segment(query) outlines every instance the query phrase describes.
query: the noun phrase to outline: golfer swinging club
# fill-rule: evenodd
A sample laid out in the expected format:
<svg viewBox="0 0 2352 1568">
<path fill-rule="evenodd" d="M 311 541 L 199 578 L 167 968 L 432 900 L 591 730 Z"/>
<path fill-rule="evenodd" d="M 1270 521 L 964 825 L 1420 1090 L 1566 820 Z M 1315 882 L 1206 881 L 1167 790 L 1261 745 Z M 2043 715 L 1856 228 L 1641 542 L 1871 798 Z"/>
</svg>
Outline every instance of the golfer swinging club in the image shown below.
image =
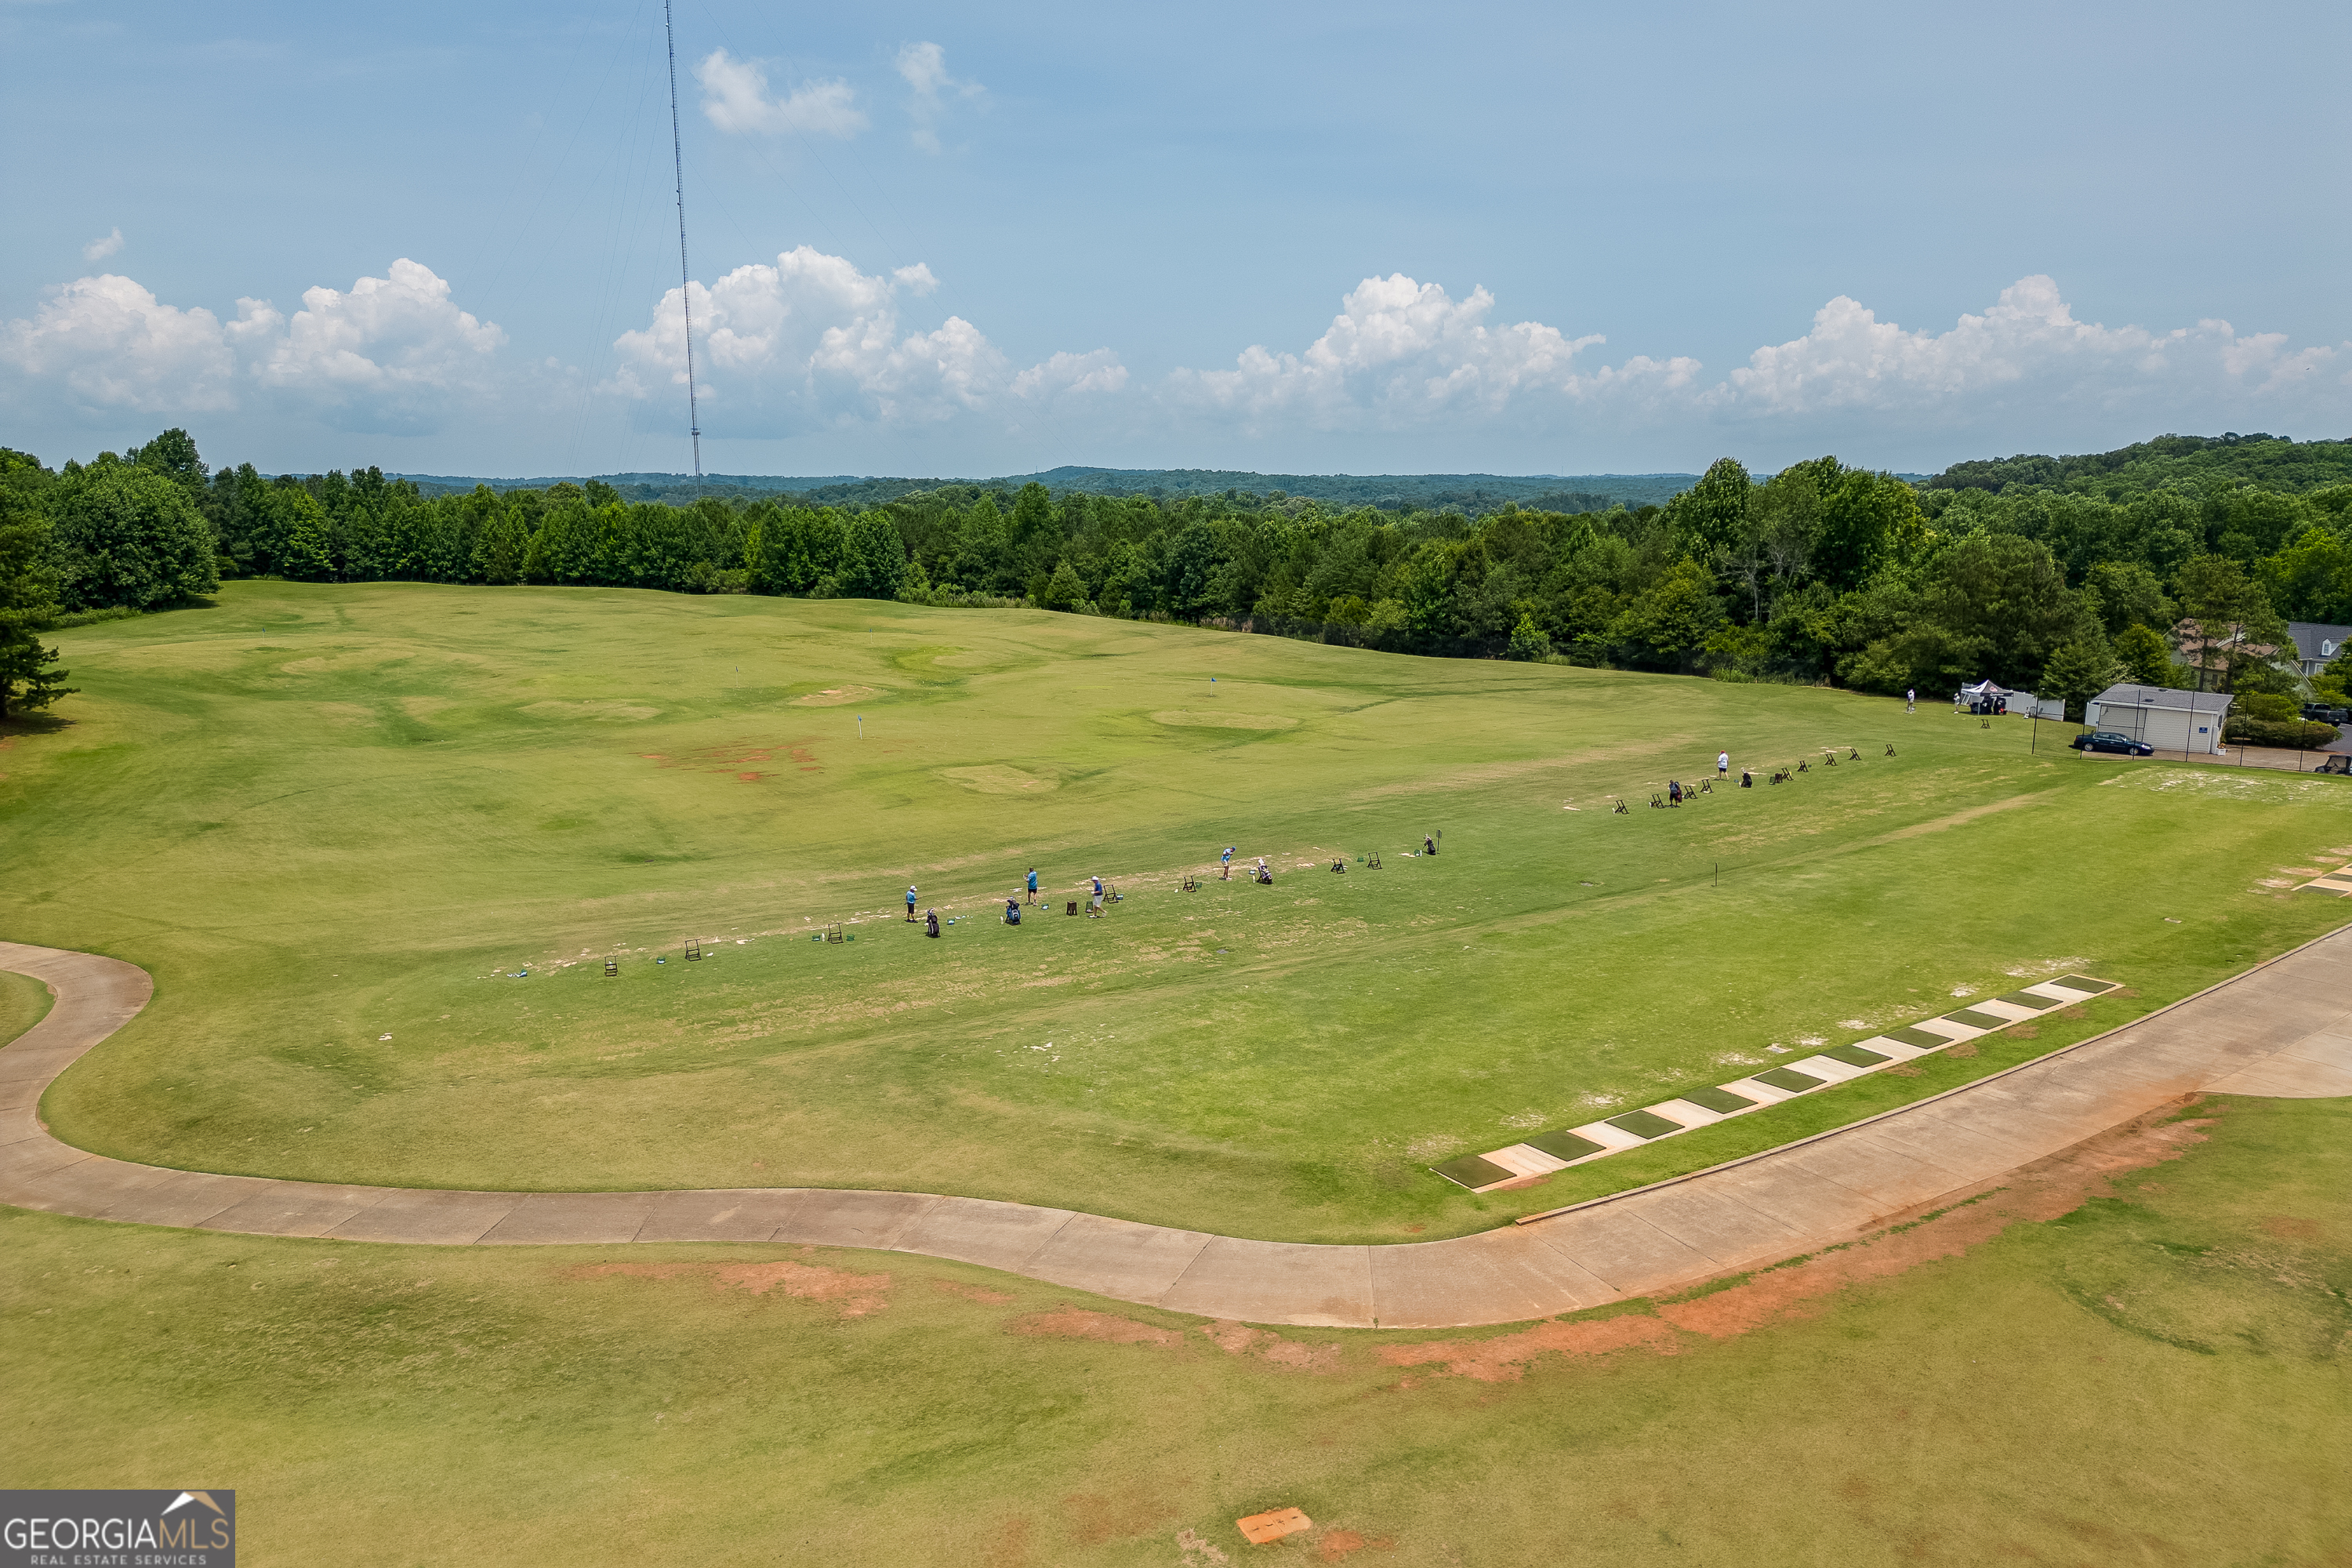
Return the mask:
<svg viewBox="0 0 2352 1568">
<path fill-rule="evenodd" d="M 1221 879 L 1230 880 L 1230 867 L 1234 852 L 1234 847 L 1229 846 L 1223 850 L 1221 859 L 1222 873 Z"/>
</svg>

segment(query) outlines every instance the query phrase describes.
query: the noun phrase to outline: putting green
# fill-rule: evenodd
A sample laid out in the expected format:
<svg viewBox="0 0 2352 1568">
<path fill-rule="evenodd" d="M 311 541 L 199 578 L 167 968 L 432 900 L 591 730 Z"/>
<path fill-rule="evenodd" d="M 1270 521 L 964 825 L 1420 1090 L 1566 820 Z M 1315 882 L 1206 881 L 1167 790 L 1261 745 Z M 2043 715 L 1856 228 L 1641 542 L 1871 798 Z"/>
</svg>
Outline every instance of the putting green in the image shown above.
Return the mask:
<svg viewBox="0 0 2352 1568">
<path fill-rule="evenodd" d="M 9 938 L 127 957 L 155 973 L 155 1004 L 51 1089 L 43 1109 L 60 1137 L 107 1154 L 194 1168 L 391 1184 L 547 1189 L 803 1184 L 908 1188 L 1029 1201 L 1236 1235 L 1354 1241 L 1454 1234 L 1656 1174 L 1655 1163 L 1766 1146 L 2109 1026 L 2341 922 L 2336 903 L 2288 900 L 2256 881 L 2352 838 L 2346 782 L 2272 775 L 2223 795 L 2105 786 L 2147 769 L 2032 752 L 2024 722 L 1984 729 L 1847 693 L 1484 662 L 1423 660 L 1174 627 L 1031 613 L 562 590 L 231 584 L 216 607 L 60 633 L 78 687 L 64 726 L 11 725 L 0 808 L 13 853 L 0 923 Z M 1511 1193 L 1474 1197 L 1429 1165 L 1744 1075 L 1776 1044 L 1807 1047 L 2078 970 L 2127 976 L 2136 992 L 2043 1018 L 2036 1042 L 1825 1091 Z M 1770 791 L 1717 792 L 1671 813 L 1605 809 L 1730 752 L 1762 771 L 1847 741 L 1865 756 Z M 1041 910 L 1013 929 L 995 918 L 1030 865 L 1052 907 L 1099 873 L 1128 895 L 1098 921 Z M 1278 879 L 1178 885 L 1231 844 Z M 954 923 L 937 942 L 902 921 L 908 882 Z M 1439 858 L 1393 854 L 1444 828 Z M 858 942 L 807 940 L 838 919 Z"/>
</svg>

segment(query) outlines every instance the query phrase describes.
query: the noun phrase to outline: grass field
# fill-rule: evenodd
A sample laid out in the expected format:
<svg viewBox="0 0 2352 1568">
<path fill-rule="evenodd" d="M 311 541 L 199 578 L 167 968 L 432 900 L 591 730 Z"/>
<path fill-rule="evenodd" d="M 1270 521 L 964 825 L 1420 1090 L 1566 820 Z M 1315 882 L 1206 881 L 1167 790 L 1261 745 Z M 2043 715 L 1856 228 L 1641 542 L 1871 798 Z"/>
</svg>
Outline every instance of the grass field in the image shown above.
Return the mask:
<svg viewBox="0 0 2352 1568">
<path fill-rule="evenodd" d="M 0 971 L 0 1046 L 20 1035 L 46 1016 L 52 1000 L 45 985 L 37 980 L 11 972 Z"/>
<path fill-rule="evenodd" d="M 2352 843 L 2352 787 L 2342 781 L 2079 759 L 2028 734 L 1851 693 L 1377 654 L 1173 627 L 1038 614 L 631 593 L 236 583 L 215 606 L 60 633 L 77 687 L 61 718 L 0 731 L 0 933 L 131 959 L 156 975 L 155 1004 L 51 1089 L 43 1110 L 60 1137 L 111 1154 L 195 1168 L 367 1183 L 526 1188 L 823 1184 L 908 1188 L 1033 1201 L 1233 1234 L 1326 1241 L 1452 1235 L 1852 1119 L 2109 1026 L 2341 923 L 2337 901 L 2284 889 Z M 1882 1076 L 1506 1194 L 1471 1197 L 1426 1165 L 1756 1069 L 1780 1047 L 1844 1040 L 2067 969 L 2116 978 L 2132 991 L 1906 1077 Z M 1863 760 L 1664 812 L 1641 803 L 1728 749 L 1737 764 L 1781 765 L 1838 744 Z M 1041 914 L 1009 931 L 993 915 L 1029 864 L 1058 902 L 1099 871 L 1129 895 L 1102 922 Z M 1228 843 L 1280 868 L 1276 885 L 1176 886 Z M 958 921 L 932 943 L 897 917 L 908 881 Z M 839 919 L 858 940 L 827 946 L 807 934 Z M 1443 830 L 1441 857 L 1407 858 L 1424 831 Z M 688 936 L 717 944 L 707 963 L 681 962 Z M 1385 868 L 1317 869 L 1377 850 Z"/>
<path fill-rule="evenodd" d="M 1367 1565 L 1679 1563 L 2314 1564 L 2338 1561 L 2352 1519 L 2342 1480 L 2352 1262 L 2352 1101 L 2225 1100 L 2193 1110 L 2205 1136 L 2170 1162 L 2125 1169 L 2068 1214 L 1986 1237 L 1937 1227 L 1998 1224 L 2014 1189 L 1843 1258 L 1912 1244 L 1907 1270 L 1769 1295 L 1834 1257 L 1685 1303 L 1637 1302 L 1571 1321 L 1452 1336 L 1244 1330 L 1114 1303 L 979 1269 L 899 1255 L 759 1247 L 408 1248 L 152 1230 L 0 1210 L 0 1372 L 19 1418 L 0 1426 L 0 1466 L 13 1485 L 234 1485 L 251 1563 L 676 1562 L 1144 1565 L 1196 1568 L 1244 1560 L 1237 1516 L 1297 1505 L 1318 1527 L 1247 1559 Z"/>
</svg>

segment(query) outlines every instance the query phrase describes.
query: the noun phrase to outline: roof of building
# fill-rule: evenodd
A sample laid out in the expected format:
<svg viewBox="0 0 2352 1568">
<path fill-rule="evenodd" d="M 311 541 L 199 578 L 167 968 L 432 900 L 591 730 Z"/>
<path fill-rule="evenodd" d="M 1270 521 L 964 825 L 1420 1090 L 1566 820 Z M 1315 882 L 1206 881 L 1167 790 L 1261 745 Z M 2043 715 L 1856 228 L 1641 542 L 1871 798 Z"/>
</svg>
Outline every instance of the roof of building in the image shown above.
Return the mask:
<svg viewBox="0 0 2352 1568">
<path fill-rule="evenodd" d="M 2314 661 L 2331 659 L 2348 643 L 2352 643 L 2352 626 L 2310 623 L 2290 623 L 2288 628 L 2302 660 Z"/>
<path fill-rule="evenodd" d="M 2109 706 L 2127 707 L 2139 706 L 2160 710 L 2219 713 L 2226 711 L 2233 699 L 2227 693 L 2187 691 L 2122 682 L 2109 688 L 2094 700 L 2104 709 Z"/>
</svg>

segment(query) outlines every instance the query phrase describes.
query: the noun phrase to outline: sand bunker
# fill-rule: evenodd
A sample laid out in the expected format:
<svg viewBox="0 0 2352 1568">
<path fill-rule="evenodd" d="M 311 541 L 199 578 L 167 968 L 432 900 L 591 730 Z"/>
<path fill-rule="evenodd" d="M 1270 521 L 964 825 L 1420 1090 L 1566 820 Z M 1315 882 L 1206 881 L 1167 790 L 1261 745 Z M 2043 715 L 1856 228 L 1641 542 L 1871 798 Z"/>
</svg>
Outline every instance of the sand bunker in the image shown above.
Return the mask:
<svg viewBox="0 0 2352 1568">
<path fill-rule="evenodd" d="M 1215 728 L 1265 731 L 1285 730 L 1295 727 L 1298 721 L 1295 719 L 1273 715 L 1210 710 L 1171 710 L 1152 712 L 1150 717 L 1159 723 L 1178 727 Z"/>
</svg>

